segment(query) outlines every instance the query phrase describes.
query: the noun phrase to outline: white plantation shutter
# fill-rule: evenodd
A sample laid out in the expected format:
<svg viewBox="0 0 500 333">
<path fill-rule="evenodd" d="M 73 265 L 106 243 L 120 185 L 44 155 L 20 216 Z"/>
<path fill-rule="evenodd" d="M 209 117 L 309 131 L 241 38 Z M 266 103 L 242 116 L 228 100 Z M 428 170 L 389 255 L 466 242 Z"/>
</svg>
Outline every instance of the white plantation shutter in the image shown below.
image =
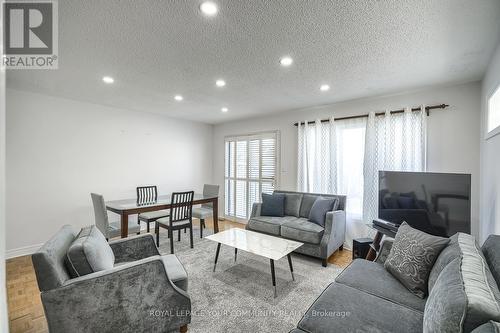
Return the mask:
<svg viewBox="0 0 500 333">
<path fill-rule="evenodd" d="M 260 201 L 261 193 L 272 193 L 277 184 L 278 156 L 277 150 L 278 132 L 269 132 L 260 134 L 232 137 L 225 138 L 225 215 L 228 217 L 233 217 L 237 219 L 248 219 L 251 212 L 252 204 Z"/>
</svg>

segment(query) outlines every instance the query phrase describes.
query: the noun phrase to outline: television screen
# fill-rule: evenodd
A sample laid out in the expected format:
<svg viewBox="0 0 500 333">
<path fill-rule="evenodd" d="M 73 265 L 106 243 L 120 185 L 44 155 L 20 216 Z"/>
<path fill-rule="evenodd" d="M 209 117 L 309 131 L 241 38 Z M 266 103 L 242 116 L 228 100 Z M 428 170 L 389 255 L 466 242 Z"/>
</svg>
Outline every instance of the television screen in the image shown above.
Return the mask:
<svg viewBox="0 0 500 333">
<path fill-rule="evenodd" d="M 448 237 L 458 232 L 471 233 L 471 174 L 465 174 L 409 172 L 379 171 L 379 218 L 398 224 L 405 221 L 412 227 L 434 235 Z"/>
</svg>

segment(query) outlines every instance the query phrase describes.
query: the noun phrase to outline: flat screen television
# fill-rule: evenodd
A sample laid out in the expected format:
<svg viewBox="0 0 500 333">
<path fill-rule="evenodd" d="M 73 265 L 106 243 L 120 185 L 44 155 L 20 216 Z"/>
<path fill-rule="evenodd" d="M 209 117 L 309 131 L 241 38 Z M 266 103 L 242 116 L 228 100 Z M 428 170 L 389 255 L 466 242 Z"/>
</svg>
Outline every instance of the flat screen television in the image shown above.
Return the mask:
<svg viewBox="0 0 500 333">
<path fill-rule="evenodd" d="M 471 174 L 466 174 L 410 172 L 379 171 L 379 208 L 378 212 L 379 218 L 400 225 L 404 220 L 412 227 L 434 235 L 448 237 L 458 232 L 471 233 Z"/>
</svg>

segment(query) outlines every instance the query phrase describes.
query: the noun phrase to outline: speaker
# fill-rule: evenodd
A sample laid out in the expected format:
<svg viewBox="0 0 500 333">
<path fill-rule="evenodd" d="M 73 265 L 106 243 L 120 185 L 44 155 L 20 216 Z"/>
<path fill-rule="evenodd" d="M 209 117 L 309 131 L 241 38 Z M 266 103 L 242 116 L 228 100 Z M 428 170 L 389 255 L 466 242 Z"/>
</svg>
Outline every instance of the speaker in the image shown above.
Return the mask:
<svg viewBox="0 0 500 333">
<path fill-rule="evenodd" d="M 360 239 L 355 239 L 353 240 L 353 244 L 352 259 L 360 258 L 364 259 L 367 255 L 370 248 L 370 244 L 374 241 L 370 238 L 358 238 Z"/>
</svg>

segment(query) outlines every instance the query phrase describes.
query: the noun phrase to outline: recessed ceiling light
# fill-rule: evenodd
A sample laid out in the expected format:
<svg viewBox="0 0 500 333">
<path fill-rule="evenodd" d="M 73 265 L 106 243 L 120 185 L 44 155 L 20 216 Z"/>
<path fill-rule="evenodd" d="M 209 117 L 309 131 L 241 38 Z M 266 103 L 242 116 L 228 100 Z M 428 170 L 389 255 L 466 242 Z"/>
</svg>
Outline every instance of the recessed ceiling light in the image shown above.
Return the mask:
<svg viewBox="0 0 500 333">
<path fill-rule="evenodd" d="M 324 84 L 320 86 L 320 90 L 324 92 L 328 91 L 329 89 L 330 91 L 330 86 L 328 84 Z"/>
<path fill-rule="evenodd" d="M 287 67 L 291 65 L 292 65 L 293 61 L 293 59 L 291 57 L 287 56 L 283 57 L 279 61 L 282 66 Z"/>
<path fill-rule="evenodd" d="M 183 100 L 183 96 L 179 95 L 175 95 L 174 98 L 176 101 L 182 101 Z"/>
<path fill-rule="evenodd" d="M 200 5 L 200 9 L 204 15 L 209 16 L 214 16 L 217 14 L 218 10 L 218 9 L 217 5 L 213 2 L 209 1 L 205 1 Z"/>
<path fill-rule="evenodd" d="M 102 79 L 103 82 L 107 84 L 111 84 L 114 83 L 114 79 L 112 77 L 108 76 L 104 76 Z"/>
<path fill-rule="evenodd" d="M 224 87 L 226 84 L 226 82 L 224 80 L 220 79 L 216 81 L 216 86 L 220 87 Z"/>
<path fill-rule="evenodd" d="M 229 111 L 227 107 L 224 107 L 220 110 L 225 113 Z"/>
</svg>

